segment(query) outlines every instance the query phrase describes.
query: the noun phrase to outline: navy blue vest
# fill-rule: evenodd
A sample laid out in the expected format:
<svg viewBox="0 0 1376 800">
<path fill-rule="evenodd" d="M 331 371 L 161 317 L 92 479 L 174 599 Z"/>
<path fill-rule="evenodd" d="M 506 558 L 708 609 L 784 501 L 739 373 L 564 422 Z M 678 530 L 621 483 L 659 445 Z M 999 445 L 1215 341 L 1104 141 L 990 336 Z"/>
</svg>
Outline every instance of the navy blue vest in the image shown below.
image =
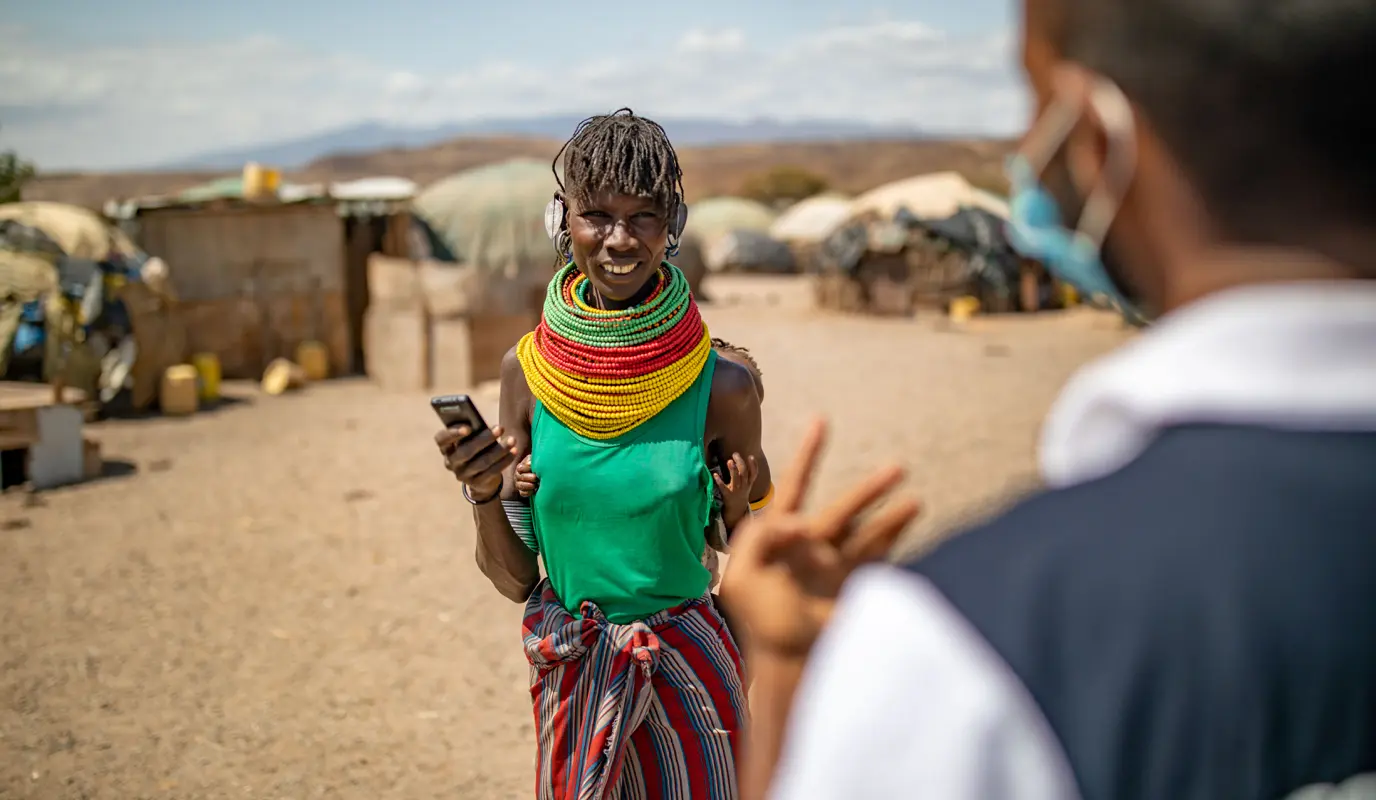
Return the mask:
<svg viewBox="0 0 1376 800">
<path fill-rule="evenodd" d="M 1376 771 L 1376 434 L 1302 433 L 1229 426 L 1190 426 L 1166 430 L 1141 457 L 1107 478 L 1031 497 L 985 525 L 954 538 L 908 568 L 930 580 L 1009 664 L 1044 713 L 1068 759 L 1085 800 L 1259 800 L 1283 797 L 1301 787 Z"/>
</svg>

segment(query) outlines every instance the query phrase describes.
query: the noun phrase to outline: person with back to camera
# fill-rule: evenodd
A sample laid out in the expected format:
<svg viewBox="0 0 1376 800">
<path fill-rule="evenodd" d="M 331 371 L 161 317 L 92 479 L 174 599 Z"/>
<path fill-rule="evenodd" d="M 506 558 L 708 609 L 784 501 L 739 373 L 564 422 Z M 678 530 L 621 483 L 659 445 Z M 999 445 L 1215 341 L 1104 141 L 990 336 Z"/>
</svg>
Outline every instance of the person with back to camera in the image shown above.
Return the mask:
<svg viewBox="0 0 1376 800">
<path fill-rule="evenodd" d="M 815 428 L 769 509 L 737 532 L 720 592 L 743 624 L 754 684 L 743 796 L 783 800 L 929 797 L 947 800 L 1353 800 L 1376 797 L 1376 126 L 1370 77 L 1376 70 L 1376 2 L 1357 0 L 1024 0 L 1023 57 L 1038 116 L 1010 163 L 1012 243 L 1088 294 L 1101 293 L 1154 321 L 1139 337 L 1073 376 L 1046 421 L 1039 450 L 1046 489 L 905 565 L 875 564 L 917 508 L 905 500 L 861 521 L 860 514 L 901 480 L 897 469 L 881 470 L 816 514 L 800 510 L 824 434 Z"/>
<path fill-rule="evenodd" d="M 749 498 L 764 501 L 771 487 L 768 463 L 760 449 L 760 403 L 750 371 L 717 355 L 682 273 L 665 260 L 675 250 L 686 216 L 679 164 L 660 126 L 624 110 L 583 121 L 554 161 L 564 169 L 559 191 L 547 212 L 547 226 L 566 264 L 551 280 L 541 322 L 503 359 L 499 427 L 466 441 L 467 429 L 440 431 L 436 442 L 475 510 L 478 566 L 505 597 L 526 604 L 524 631 L 538 739 L 536 795 L 540 798 L 737 798 L 737 756 L 747 712 L 739 650 L 707 593 L 711 576 L 702 559 L 715 504 L 707 451 L 716 449 L 758 469 Z M 527 508 L 497 501 L 518 501 L 514 468 L 528 453 L 540 483 Z M 721 522 L 730 531 L 746 516 L 737 506 L 736 517 Z"/>
</svg>

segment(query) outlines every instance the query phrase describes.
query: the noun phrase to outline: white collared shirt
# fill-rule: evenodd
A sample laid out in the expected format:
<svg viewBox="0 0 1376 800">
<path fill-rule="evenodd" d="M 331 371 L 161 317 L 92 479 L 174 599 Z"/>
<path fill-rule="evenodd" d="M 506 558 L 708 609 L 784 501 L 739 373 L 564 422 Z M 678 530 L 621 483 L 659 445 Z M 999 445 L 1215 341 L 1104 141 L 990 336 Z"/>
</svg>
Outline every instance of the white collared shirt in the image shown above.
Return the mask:
<svg viewBox="0 0 1376 800">
<path fill-rule="evenodd" d="M 867 800 L 871 798 L 928 797 L 950 800 L 1047 800 L 1079 797 L 1074 775 L 1043 714 L 1017 676 L 936 588 L 912 574 L 884 564 L 859 570 L 846 586 L 832 622 L 817 645 L 797 696 L 772 795 L 777 800 Z M 1082 369 L 1072 378 L 1048 417 L 1040 445 L 1040 465 L 1048 485 L 1061 488 L 1103 477 L 1131 463 L 1165 427 L 1193 423 L 1217 423 L 1312 431 L 1376 431 L 1376 282 L 1257 286 L 1220 293 L 1169 315 L 1128 345 Z"/>
<path fill-rule="evenodd" d="M 1079 371 L 1062 391 L 1043 428 L 1039 457 L 1043 477 L 1052 487 L 1079 483 L 1112 472 L 1135 458 L 1162 428 L 1184 423 L 1246 424 L 1297 430 L 1376 431 L 1376 282 L 1273 284 L 1237 289 L 1206 298 L 1168 315 L 1144 335 Z"/>
</svg>

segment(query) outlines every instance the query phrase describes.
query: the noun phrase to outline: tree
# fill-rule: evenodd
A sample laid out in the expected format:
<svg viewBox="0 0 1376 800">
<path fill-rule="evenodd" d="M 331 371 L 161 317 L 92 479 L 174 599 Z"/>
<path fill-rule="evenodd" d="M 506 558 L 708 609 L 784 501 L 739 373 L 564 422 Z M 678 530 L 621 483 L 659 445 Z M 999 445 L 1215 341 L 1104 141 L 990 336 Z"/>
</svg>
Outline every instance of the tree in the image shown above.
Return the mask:
<svg viewBox="0 0 1376 800">
<path fill-rule="evenodd" d="M 828 182 L 821 176 L 802 168 L 793 166 L 778 166 L 767 171 L 750 176 L 743 183 L 740 190 L 741 195 L 771 206 L 787 205 L 823 192 L 828 188 Z"/>
<path fill-rule="evenodd" d="M 31 162 L 23 160 L 13 151 L 0 152 L 0 203 L 16 202 L 21 199 L 23 185 L 35 175 L 35 169 Z"/>
</svg>

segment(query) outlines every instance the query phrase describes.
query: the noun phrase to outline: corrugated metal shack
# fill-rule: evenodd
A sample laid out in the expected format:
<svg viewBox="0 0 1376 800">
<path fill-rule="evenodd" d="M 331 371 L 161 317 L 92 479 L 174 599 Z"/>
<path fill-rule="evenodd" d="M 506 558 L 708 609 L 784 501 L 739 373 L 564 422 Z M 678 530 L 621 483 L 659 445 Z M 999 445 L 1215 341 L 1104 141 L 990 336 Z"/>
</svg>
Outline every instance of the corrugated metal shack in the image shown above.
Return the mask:
<svg viewBox="0 0 1376 800">
<path fill-rule="evenodd" d="M 366 261 L 368 251 L 384 250 L 389 218 L 401 201 L 387 198 L 369 203 L 360 197 L 335 198 L 330 187 L 285 187 L 269 200 L 245 200 L 241 182 L 230 179 L 167 198 L 147 198 L 130 205 L 123 213 L 123 226 L 148 253 L 159 256 L 170 265 L 190 352 L 208 352 L 218 356 L 225 378 L 258 378 L 272 358 L 293 356 L 301 341 L 316 340 L 327 346 L 333 375 L 362 371 L 362 319 L 368 300 Z"/>
<path fill-rule="evenodd" d="M 334 369 L 349 366 L 353 351 L 345 295 L 345 223 L 332 204 L 309 202 L 261 204 L 226 201 L 205 205 L 140 209 L 136 217 L 137 237 L 145 250 L 172 265 L 173 284 L 181 301 L 178 306 L 192 351 L 214 353 L 220 360 L 223 373 L 228 378 L 258 378 L 273 357 L 291 357 L 300 342 L 315 339 L 326 345 Z"/>
</svg>

